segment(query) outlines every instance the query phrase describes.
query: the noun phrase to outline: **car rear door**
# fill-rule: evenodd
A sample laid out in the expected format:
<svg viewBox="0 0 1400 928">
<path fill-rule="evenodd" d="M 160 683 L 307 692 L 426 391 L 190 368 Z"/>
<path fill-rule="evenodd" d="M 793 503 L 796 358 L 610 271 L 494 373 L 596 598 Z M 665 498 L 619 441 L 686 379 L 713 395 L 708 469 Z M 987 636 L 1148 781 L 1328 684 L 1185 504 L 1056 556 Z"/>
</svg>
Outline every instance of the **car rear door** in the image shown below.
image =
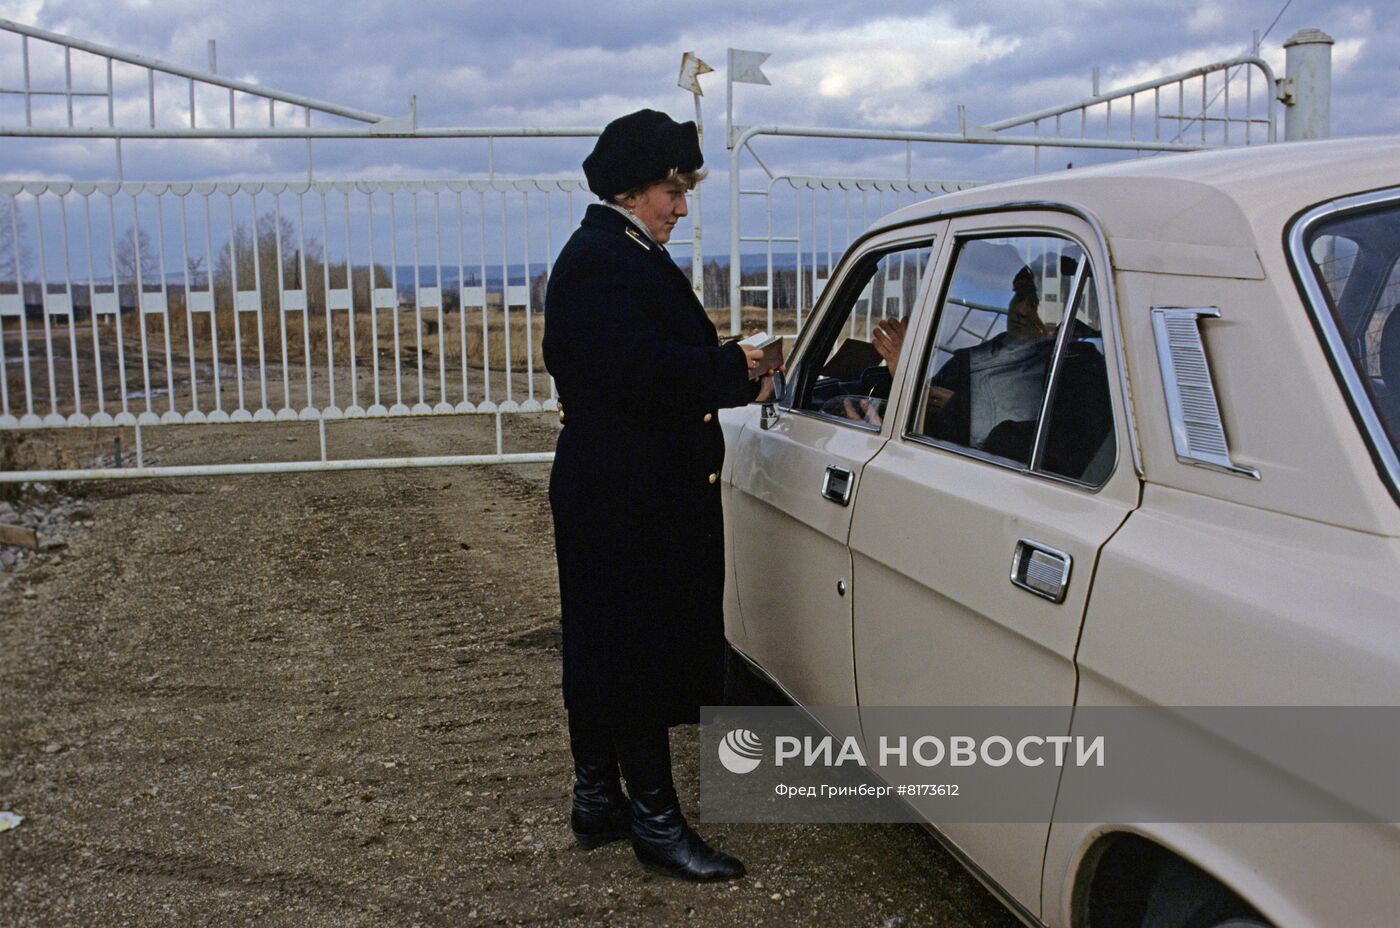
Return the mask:
<svg viewBox="0 0 1400 928">
<path fill-rule="evenodd" d="M 1103 248 L 1087 223 L 1071 215 L 1042 211 L 953 219 L 935 289 L 938 313 L 926 313 L 913 337 L 921 347 L 901 395 L 898 428 L 864 469 L 850 537 L 855 583 L 853 649 L 863 718 L 869 706 L 1063 706 L 1066 735 L 1076 691 L 1075 651 L 1098 552 L 1138 501 L 1139 482 L 1129 454 Z M 945 836 L 1032 914 L 1039 910 L 1041 868 L 1055 794 L 1050 788 L 1043 797 L 1044 822 L 1001 824 L 936 823 Z"/>
</svg>

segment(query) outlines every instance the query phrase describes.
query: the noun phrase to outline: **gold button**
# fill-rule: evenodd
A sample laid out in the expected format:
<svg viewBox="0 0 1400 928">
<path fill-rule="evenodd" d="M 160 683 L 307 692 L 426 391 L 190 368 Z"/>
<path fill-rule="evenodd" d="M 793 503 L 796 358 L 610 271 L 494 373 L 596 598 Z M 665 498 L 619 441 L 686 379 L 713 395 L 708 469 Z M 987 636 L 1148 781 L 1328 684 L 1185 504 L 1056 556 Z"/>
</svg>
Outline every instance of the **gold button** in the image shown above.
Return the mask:
<svg viewBox="0 0 1400 928">
<path fill-rule="evenodd" d="M 713 420 L 713 414 L 706 412 L 703 417 L 703 422 L 708 423 Z"/>
<path fill-rule="evenodd" d="M 718 479 L 718 473 L 711 473 L 708 478 L 709 484 L 715 484 Z"/>
</svg>

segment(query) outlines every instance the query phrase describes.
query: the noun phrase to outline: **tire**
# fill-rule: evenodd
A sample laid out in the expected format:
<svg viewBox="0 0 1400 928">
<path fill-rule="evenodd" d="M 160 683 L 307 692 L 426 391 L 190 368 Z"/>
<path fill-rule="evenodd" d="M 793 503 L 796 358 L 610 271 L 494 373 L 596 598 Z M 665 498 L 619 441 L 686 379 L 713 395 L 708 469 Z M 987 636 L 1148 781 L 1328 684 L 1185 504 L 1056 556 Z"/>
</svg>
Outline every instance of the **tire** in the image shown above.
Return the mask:
<svg viewBox="0 0 1400 928">
<path fill-rule="evenodd" d="M 1164 861 L 1153 882 L 1140 928 L 1269 928 L 1253 909 L 1204 872 L 1184 861 L 1173 857 Z"/>
</svg>

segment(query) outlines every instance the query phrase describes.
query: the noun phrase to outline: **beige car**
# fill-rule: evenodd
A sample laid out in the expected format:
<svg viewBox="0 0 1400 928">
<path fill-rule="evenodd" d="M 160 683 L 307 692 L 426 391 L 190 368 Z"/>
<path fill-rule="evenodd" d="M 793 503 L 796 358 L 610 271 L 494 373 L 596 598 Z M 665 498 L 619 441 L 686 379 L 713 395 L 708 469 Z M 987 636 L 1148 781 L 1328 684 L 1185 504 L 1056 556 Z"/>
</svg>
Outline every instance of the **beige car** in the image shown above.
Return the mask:
<svg viewBox="0 0 1400 928">
<path fill-rule="evenodd" d="M 808 706 L 1400 706 L 1400 230 L 1400 138 L 1279 144 L 1255 149 L 1160 157 L 976 188 L 908 207 L 882 220 L 848 249 L 790 354 L 784 401 L 727 412 L 724 482 L 730 561 L 725 627 L 733 649 L 796 702 Z M 1061 823 L 1047 807 L 1044 824 L 932 824 L 942 840 L 1029 925 L 1194 928 L 1223 925 L 1366 926 L 1400 925 L 1400 829 L 1393 825 Z"/>
</svg>

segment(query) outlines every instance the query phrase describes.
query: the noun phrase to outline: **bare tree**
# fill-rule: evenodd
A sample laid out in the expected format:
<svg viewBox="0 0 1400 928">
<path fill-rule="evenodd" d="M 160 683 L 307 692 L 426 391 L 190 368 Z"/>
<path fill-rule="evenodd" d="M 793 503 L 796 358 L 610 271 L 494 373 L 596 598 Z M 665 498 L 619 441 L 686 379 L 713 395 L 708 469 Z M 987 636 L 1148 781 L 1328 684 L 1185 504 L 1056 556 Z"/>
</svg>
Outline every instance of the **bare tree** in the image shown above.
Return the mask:
<svg viewBox="0 0 1400 928">
<path fill-rule="evenodd" d="M 160 263 L 157 248 L 147 230 L 138 226 L 129 228 L 126 234 L 117 241 L 115 251 L 117 279 L 114 283 L 123 306 L 136 306 L 138 302 L 136 294 L 138 263 L 139 258 L 140 284 L 143 289 L 149 290 L 160 283 Z"/>
<path fill-rule="evenodd" d="M 728 306 L 728 278 L 726 270 L 722 268 L 716 259 L 711 259 L 703 265 L 702 276 L 704 299 L 704 305 L 708 308 Z"/>
<path fill-rule="evenodd" d="M 530 279 L 531 304 L 536 312 L 543 312 L 545 304 L 545 298 L 548 282 L 548 271 L 542 271 Z"/>
<path fill-rule="evenodd" d="M 26 237 L 26 226 L 18 211 L 13 197 L 0 198 L 0 281 L 15 284 L 22 270 L 27 279 L 31 274 L 33 263 L 32 251 Z"/>
<path fill-rule="evenodd" d="M 134 284 L 137 276 L 138 258 L 142 285 L 159 284 L 160 268 L 159 252 L 150 235 L 145 228 L 136 227 L 128 229 L 126 234 L 118 241 L 115 249 L 118 280 Z"/>
<path fill-rule="evenodd" d="M 260 281 L 260 301 L 265 310 L 272 311 L 278 306 L 278 256 L 280 251 L 282 270 L 282 287 L 289 290 L 306 289 L 309 307 L 312 312 L 323 311 L 325 306 L 324 253 L 320 242 L 312 236 L 305 237 L 305 283 L 303 279 L 302 238 L 293 222 L 284 216 L 280 220 L 270 211 L 258 216 L 255 224 L 256 235 L 246 222 L 235 223 L 232 238 L 233 264 L 228 246 L 218 249 L 214 264 L 214 283 L 218 293 L 231 293 L 235 270 L 239 290 L 253 290 L 255 280 Z"/>
</svg>

